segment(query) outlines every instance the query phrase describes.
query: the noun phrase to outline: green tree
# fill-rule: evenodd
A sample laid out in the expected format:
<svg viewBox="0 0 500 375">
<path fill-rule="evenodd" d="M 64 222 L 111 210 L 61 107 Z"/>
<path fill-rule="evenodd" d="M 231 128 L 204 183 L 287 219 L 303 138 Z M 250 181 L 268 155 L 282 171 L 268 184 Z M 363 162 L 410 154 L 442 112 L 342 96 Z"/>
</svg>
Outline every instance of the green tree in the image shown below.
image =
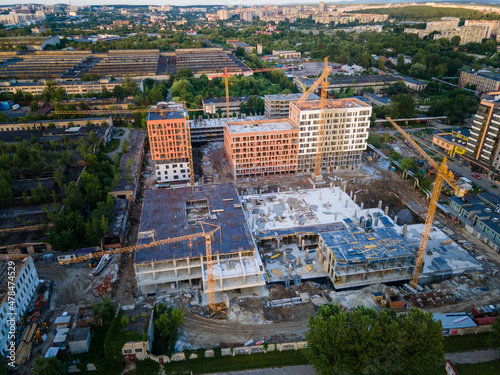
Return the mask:
<svg viewBox="0 0 500 375">
<path fill-rule="evenodd" d="M 98 304 L 94 303 L 92 307 L 93 314 L 95 318 L 103 321 L 104 322 L 109 322 L 114 318 L 115 314 L 115 306 L 110 299 L 105 297 Z"/>
<path fill-rule="evenodd" d="M 336 305 L 329 304 L 321 307 L 315 316 L 309 318 L 309 330 L 306 336 L 308 347 L 305 352 L 306 357 L 313 366 L 318 374 L 424 374 L 429 373 L 444 360 L 443 337 L 441 331 L 441 323 L 433 321 L 432 315 L 412 308 L 407 315 L 398 315 L 392 310 L 384 310 L 378 313 L 373 309 L 359 307 L 351 312 L 344 312 Z M 411 369 L 411 363 L 419 362 L 415 369 Z"/>
<path fill-rule="evenodd" d="M 159 350 L 164 353 L 173 351 L 178 335 L 178 331 L 180 327 L 184 322 L 184 315 L 182 311 L 176 308 L 167 307 L 165 304 L 160 303 L 155 307 L 154 316 L 155 336 L 156 346 L 153 350 Z"/>
<path fill-rule="evenodd" d="M 391 117 L 396 119 L 401 118 L 411 118 L 415 117 L 416 113 L 415 108 L 416 104 L 415 101 L 411 95 L 400 94 L 391 98 L 390 111 Z"/>
<path fill-rule="evenodd" d="M 32 369 L 32 375 L 63 375 L 67 373 L 67 369 L 65 365 L 55 357 L 46 358 L 39 356 L 34 362 Z"/>
<path fill-rule="evenodd" d="M 13 200 L 14 196 L 14 194 L 12 188 L 8 182 L 7 180 L 2 178 L 1 180 L 0 178 L 0 202 L 1 206 L 11 204 Z"/>
<path fill-rule="evenodd" d="M 490 332 L 488 339 L 489 343 L 493 349 L 494 348 L 496 350 L 500 350 L 500 319 L 496 319 L 492 326 L 492 330 Z"/>
</svg>

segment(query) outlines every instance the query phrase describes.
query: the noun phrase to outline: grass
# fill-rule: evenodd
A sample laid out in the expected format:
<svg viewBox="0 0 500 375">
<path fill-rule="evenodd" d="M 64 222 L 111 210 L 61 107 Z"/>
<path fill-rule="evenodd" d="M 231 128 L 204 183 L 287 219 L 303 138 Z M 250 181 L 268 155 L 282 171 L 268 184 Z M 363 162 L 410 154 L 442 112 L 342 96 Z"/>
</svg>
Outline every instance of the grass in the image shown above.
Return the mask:
<svg viewBox="0 0 500 375">
<path fill-rule="evenodd" d="M 151 375 L 158 374 L 158 373 L 160 369 L 160 365 L 155 361 L 151 359 L 147 358 L 148 359 L 141 360 L 137 360 L 135 361 L 136 369 L 136 375 Z"/>
<path fill-rule="evenodd" d="M 309 364 L 302 350 L 291 350 L 289 351 L 264 353 L 260 354 L 229 356 L 218 358 L 208 358 L 168 363 L 164 364 L 165 374 L 200 374 L 216 372 L 224 372 L 263 368 L 303 365 Z"/>
<path fill-rule="evenodd" d="M 457 365 L 455 367 L 457 371 L 460 375 L 481 375 L 500 374 L 500 360 L 496 360 L 498 361 L 484 362 L 475 364 L 471 364 Z"/>
<path fill-rule="evenodd" d="M 469 335 L 457 336 L 446 337 L 444 341 L 444 348 L 446 353 L 452 353 L 457 352 L 470 351 L 489 348 L 489 345 L 487 344 L 488 338 L 489 333 L 482 333 L 478 334 L 473 334 Z"/>
<path fill-rule="evenodd" d="M 102 147 L 102 151 L 106 153 L 109 153 L 114 151 L 117 150 L 120 145 L 120 139 L 116 138 L 114 138 L 105 145 L 107 146 Z"/>
</svg>

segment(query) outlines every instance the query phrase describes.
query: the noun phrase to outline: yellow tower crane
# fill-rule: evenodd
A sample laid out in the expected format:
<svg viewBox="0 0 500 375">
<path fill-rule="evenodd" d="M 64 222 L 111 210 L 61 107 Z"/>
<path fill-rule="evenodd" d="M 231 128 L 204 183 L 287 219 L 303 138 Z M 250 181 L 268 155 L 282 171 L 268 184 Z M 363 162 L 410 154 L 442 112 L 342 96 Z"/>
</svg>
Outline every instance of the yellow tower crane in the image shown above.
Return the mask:
<svg viewBox="0 0 500 375">
<path fill-rule="evenodd" d="M 83 262 L 88 260 L 101 258 L 105 255 L 111 255 L 140 250 L 153 247 L 185 241 L 189 241 L 189 247 L 193 246 L 192 241 L 198 238 L 205 238 L 206 246 L 207 280 L 207 289 L 209 297 L 209 306 L 214 312 L 224 310 L 224 303 L 215 303 L 215 288 L 216 278 L 213 271 L 212 239 L 216 232 L 221 230 L 220 226 L 204 222 L 199 222 L 202 228 L 202 232 L 156 241 L 151 231 L 152 242 L 147 244 L 143 244 L 109 250 L 104 250 L 88 254 L 81 256 L 60 261 L 58 265 L 66 265 L 66 264 Z M 0 254 L 0 261 L 6 261 L 26 258 L 30 255 L 23 254 Z M 212 227 L 212 230 L 205 230 L 204 225 Z"/>
<path fill-rule="evenodd" d="M 313 180 L 318 182 L 322 180 L 321 171 L 322 158 L 323 140 L 325 117 L 325 111 L 327 100 L 326 101 L 327 94 L 327 90 L 329 83 L 327 79 L 332 69 L 328 67 L 328 59 L 327 56 L 324 60 L 324 68 L 323 73 L 307 91 L 305 91 L 301 98 L 296 102 L 296 106 L 298 107 L 305 102 L 311 93 L 320 85 L 321 86 L 320 114 L 318 123 L 317 146 L 315 165 L 315 170 L 313 176 Z"/>
<path fill-rule="evenodd" d="M 465 194 L 466 190 L 460 187 L 456 182 L 452 173 L 448 171 L 447 161 L 446 156 L 440 166 L 400 127 L 396 122 L 389 117 L 385 117 L 402 135 L 429 163 L 437 172 L 431 197 L 425 221 L 424 228 L 418 250 L 416 262 L 410 284 L 413 288 L 417 287 L 426 249 L 435 214 L 443 183 L 445 180 L 455 191 L 457 196 L 461 197 Z"/>
</svg>

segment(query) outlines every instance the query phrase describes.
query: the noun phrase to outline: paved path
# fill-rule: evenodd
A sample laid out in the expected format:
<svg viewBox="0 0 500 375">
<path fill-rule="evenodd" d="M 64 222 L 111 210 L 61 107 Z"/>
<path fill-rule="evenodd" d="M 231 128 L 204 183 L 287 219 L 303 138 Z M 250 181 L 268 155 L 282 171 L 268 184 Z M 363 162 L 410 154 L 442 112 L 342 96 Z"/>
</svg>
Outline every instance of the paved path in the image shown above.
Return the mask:
<svg viewBox="0 0 500 375">
<path fill-rule="evenodd" d="M 211 375 L 315 375 L 316 373 L 311 365 L 304 365 L 300 366 L 291 366 L 272 368 L 259 369 L 234 372 L 215 373 Z"/>
<path fill-rule="evenodd" d="M 115 128 L 116 133 L 120 129 L 124 131 L 123 135 L 119 136 L 116 135 L 112 138 L 116 138 L 120 140 L 120 144 L 118 148 L 114 151 L 107 154 L 112 158 L 113 158 L 115 154 L 117 154 L 121 152 L 122 145 L 122 141 L 125 139 L 129 139 L 130 137 L 130 132 L 128 128 L 125 127 Z"/>
<path fill-rule="evenodd" d="M 485 350 L 481 350 L 465 352 L 457 353 L 449 353 L 445 354 L 445 358 L 450 361 L 454 364 L 464 364 L 473 363 L 488 362 L 500 359 L 500 355 L 499 352 L 492 349 Z"/>
</svg>

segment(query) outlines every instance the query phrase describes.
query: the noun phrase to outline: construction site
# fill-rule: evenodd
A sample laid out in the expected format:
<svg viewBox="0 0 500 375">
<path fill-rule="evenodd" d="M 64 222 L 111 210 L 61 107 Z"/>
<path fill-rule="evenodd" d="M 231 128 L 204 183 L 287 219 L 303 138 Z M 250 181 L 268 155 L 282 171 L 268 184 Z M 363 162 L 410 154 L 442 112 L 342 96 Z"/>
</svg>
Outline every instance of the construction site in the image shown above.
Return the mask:
<svg viewBox="0 0 500 375">
<path fill-rule="evenodd" d="M 447 159 L 436 162 L 392 119 L 386 119 L 401 135 L 400 144 L 413 148 L 435 171 L 432 192 L 419 193 L 417 183 L 406 170 L 399 172 L 383 153 L 366 143 L 372 107 L 356 99 L 326 100 L 326 78 L 330 72 L 325 63 L 325 70 L 312 87 L 289 105 L 288 118 L 191 119 L 183 103 L 160 103 L 149 108 L 147 121 L 150 150 L 142 154 L 144 138 L 137 136 L 141 146 L 133 147 L 128 158 L 137 159 L 126 172 L 134 175 L 133 189 L 120 189 L 118 197 L 131 202 L 122 206 L 121 221 L 117 225 L 120 239 L 109 246 L 82 249 L 50 259 L 44 256 L 35 258 L 37 277 L 51 284 L 50 301 L 42 315 L 31 315 L 32 321 L 48 331 L 59 322 L 68 325 L 67 311 L 78 312 L 107 295 L 120 304 L 140 305 L 146 310 L 160 301 L 181 308 L 186 316 L 175 350 L 242 345 L 249 340 L 275 343 L 304 340 L 308 318 L 326 303 L 336 303 L 347 311 L 361 305 L 381 310 L 389 306 L 402 312 L 413 306 L 435 312 L 469 311 L 478 304 L 497 304 L 500 300 L 499 254 L 464 229 L 438 205 L 445 183 L 449 194 L 459 197 L 472 194 L 470 186 L 448 172 Z M 323 88 L 320 100 L 308 100 L 309 96 L 320 84 Z M 194 134 L 209 143 L 193 150 Z M 32 339 L 37 331 L 31 326 L 25 336 Z M 42 353 L 49 344 L 44 343 L 33 350 Z M 2 254 L 7 261 L 12 254 Z"/>
</svg>

